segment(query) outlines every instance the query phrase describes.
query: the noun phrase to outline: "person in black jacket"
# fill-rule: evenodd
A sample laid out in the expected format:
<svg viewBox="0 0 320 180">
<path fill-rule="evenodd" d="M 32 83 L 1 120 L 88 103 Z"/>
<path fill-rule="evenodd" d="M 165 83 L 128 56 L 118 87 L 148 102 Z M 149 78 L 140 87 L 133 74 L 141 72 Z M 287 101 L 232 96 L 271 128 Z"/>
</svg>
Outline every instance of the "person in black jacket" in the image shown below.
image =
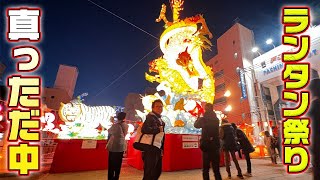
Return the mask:
<svg viewBox="0 0 320 180">
<path fill-rule="evenodd" d="M 213 110 L 213 105 L 208 103 L 207 105 L 206 103 L 204 117 L 198 118 L 194 124 L 195 129 L 196 128 L 202 128 L 202 132 L 201 139 L 208 139 L 212 141 L 210 151 L 206 152 L 202 152 L 203 162 L 203 179 L 205 180 L 209 180 L 209 174 L 210 164 L 211 162 L 214 174 L 216 180 L 222 180 L 219 167 L 220 154 L 220 150 L 219 129 L 219 120 L 216 115 L 216 114 Z"/>
<path fill-rule="evenodd" d="M 224 156 L 225 158 L 226 170 L 228 174 L 229 179 L 231 179 L 231 173 L 230 168 L 231 162 L 230 164 L 230 159 L 229 152 L 231 155 L 234 163 L 235 163 L 238 173 L 238 175 L 237 176 L 242 179 L 244 179 L 242 174 L 241 169 L 237 160 L 235 153 L 237 150 L 237 144 L 236 142 L 234 129 L 230 123 L 228 123 L 228 120 L 224 119 L 220 128 L 220 138 L 222 139 L 223 143 Z"/>
<path fill-rule="evenodd" d="M 311 131 L 312 139 L 311 137 L 312 142 L 312 146 L 313 172 L 313 176 L 314 180 L 320 180 L 320 109 L 319 111 L 320 103 L 320 79 L 314 79 L 310 81 L 309 88 L 311 92 L 312 100 L 310 108 L 308 113 L 311 119 L 311 125 L 312 129 Z"/>
<path fill-rule="evenodd" d="M 163 139 L 161 148 L 160 149 L 156 148 L 150 148 L 149 150 L 145 151 L 142 153 L 142 157 L 144 164 L 144 173 L 143 180 L 156 180 L 160 177 L 162 170 L 162 157 L 164 149 L 164 139 Z M 160 99 L 156 100 L 152 103 L 152 112 L 149 113 L 146 117 L 146 119 L 140 131 L 144 134 L 151 134 L 155 135 L 161 132 L 164 132 L 165 123 L 161 120 L 161 114 L 163 110 L 163 105 L 162 101 Z"/>
<path fill-rule="evenodd" d="M 247 173 L 243 175 L 249 176 L 252 176 L 251 162 L 250 157 L 250 153 L 254 152 L 255 150 L 247 137 L 244 132 L 240 129 L 238 129 L 235 123 L 231 123 L 233 128 L 235 129 L 235 133 L 236 137 L 238 140 L 240 144 L 240 149 L 242 149 L 242 153 L 245 155 L 247 166 Z"/>
</svg>

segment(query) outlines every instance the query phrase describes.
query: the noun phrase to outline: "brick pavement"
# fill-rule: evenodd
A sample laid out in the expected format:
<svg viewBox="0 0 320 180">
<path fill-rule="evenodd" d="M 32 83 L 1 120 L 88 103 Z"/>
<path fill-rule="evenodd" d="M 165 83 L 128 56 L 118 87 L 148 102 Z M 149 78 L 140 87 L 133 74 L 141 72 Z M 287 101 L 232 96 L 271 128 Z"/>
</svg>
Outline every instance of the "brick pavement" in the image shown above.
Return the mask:
<svg viewBox="0 0 320 180">
<path fill-rule="evenodd" d="M 253 177 L 245 177 L 245 179 L 258 180 L 295 180 L 312 180 L 312 176 L 310 170 L 302 175 L 290 175 L 286 174 L 285 168 L 281 165 L 272 165 L 270 160 L 260 159 L 252 159 L 252 163 Z M 58 174 L 44 174 L 40 176 L 36 176 L 28 179 L 53 180 L 107 180 L 107 170 L 102 170 L 100 171 L 95 171 L 81 172 Z M 192 170 L 172 172 L 163 172 L 159 180 L 202 180 L 202 174 L 201 169 L 195 169 L 197 170 Z M 124 163 L 120 176 L 120 180 L 137 180 L 142 179 L 143 172 L 135 169 L 129 166 Z M 221 173 L 224 180 L 228 179 L 225 167 L 220 167 Z M 237 172 L 233 163 L 232 164 L 231 170 L 233 178 L 231 179 L 238 179 L 236 176 Z M 240 165 L 242 168 L 243 173 L 246 172 L 246 164 L 245 160 L 240 160 Z M 7 180 L 22 179 L 15 177 L 6 177 Z M 212 170 L 210 172 L 211 179 L 213 179 Z"/>
</svg>

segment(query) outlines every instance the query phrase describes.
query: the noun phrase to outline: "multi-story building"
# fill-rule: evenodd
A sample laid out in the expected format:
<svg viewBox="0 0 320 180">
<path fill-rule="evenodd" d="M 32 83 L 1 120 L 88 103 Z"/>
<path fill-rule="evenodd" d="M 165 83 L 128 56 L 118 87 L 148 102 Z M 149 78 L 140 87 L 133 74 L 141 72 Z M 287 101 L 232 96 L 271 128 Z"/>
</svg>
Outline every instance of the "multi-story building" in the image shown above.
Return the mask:
<svg viewBox="0 0 320 180">
<path fill-rule="evenodd" d="M 73 97 L 75 86 L 77 81 L 78 73 L 79 75 L 78 68 L 76 67 L 64 65 L 60 65 L 59 68 L 56 79 L 54 84 L 54 88 L 67 90 L 66 91 L 71 98 Z"/>
<path fill-rule="evenodd" d="M 71 101 L 69 100 L 72 100 L 76 83 L 78 75 L 78 70 L 76 67 L 64 65 L 60 65 L 59 68 L 56 78 L 55 83 L 53 88 L 45 88 L 43 94 L 42 98 L 43 102 L 47 105 L 47 107 L 51 109 L 58 110 L 60 106 L 60 103 L 66 103 Z"/>
<path fill-rule="evenodd" d="M 252 31 L 240 24 L 236 23 L 220 37 L 217 39 L 217 55 L 208 61 L 206 64 L 212 67 L 214 73 L 215 83 L 215 92 L 214 109 L 217 110 L 224 111 L 226 107 L 231 106 L 232 108 L 227 115 L 229 121 L 238 124 L 243 123 L 254 124 L 261 120 L 261 115 L 258 110 L 254 93 L 254 81 L 252 80 L 251 73 L 252 62 L 254 55 L 251 51 L 254 45 L 254 36 Z M 227 97 L 224 95 L 226 91 L 230 91 L 231 95 Z"/>
<path fill-rule="evenodd" d="M 72 99 L 68 94 L 66 90 L 62 89 L 54 88 L 44 88 L 42 96 L 43 103 L 46 104 L 47 107 L 54 110 L 58 110 L 60 107 L 61 103 L 67 103 L 71 101 Z"/>
</svg>

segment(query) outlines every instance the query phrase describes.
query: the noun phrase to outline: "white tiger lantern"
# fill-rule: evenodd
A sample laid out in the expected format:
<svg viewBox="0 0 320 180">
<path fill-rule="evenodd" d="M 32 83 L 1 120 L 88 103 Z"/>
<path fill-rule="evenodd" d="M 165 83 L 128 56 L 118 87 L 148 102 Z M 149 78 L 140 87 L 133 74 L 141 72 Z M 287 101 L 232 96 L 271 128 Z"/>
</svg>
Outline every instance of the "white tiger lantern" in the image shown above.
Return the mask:
<svg viewBox="0 0 320 180">
<path fill-rule="evenodd" d="M 88 128 L 96 128 L 100 125 L 106 129 L 108 129 L 111 125 L 112 124 L 110 118 L 114 116 L 115 116 L 116 112 L 113 107 L 107 106 L 88 106 L 80 102 L 71 102 L 66 104 L 62 103 L 61 104 L 59 111 L 60 118 L 65 122 L 68 123 L 79 123 L 83 125 Z"/>
</svg>

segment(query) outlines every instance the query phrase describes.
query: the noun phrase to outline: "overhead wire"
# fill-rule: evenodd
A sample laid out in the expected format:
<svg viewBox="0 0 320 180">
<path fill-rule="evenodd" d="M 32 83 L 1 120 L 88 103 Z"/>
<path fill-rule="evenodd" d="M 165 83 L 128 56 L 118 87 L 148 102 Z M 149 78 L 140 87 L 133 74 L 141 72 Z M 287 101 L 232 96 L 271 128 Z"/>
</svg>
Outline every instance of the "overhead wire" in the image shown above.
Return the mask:
<svg viewBox="0 0 320 180">
<path fill-rule="evenodd" d="M 125 22 L 136 28 L 152 37 L 158 40 L 159 40 L 159 38 L 155 36 L 143 29 L 132 23 L 116 14 L 105 8 L 90 0 L 87 0 L 91 3 L 100 8 L 116 17 Z"/>
<path fill-rule="evenodd" d="M 119 76 L 115 79 L 108 85 L 107 85 L 94 96 L 92 97 L 94 98 L 101 94 L 104 91 L 120 79 L 132 69 L 143 60 L 156 49 L 160 46 L 158 45 L 155 47 L 145 55 L 141 58 L 134 64 L 128 69 L 125 71 Z M 134 24 L 127 20 L 114 13 L 109 10 L 108 10 L 100 5 L 96 3 L 91 0 L 86 0 L 89 2 L 93 4 L 103 10 L 107 12 L 121 20 L 127 23 L 148 35 L 154 38 L 155 39 L 159 40 L 160 39 L 150 33 Z"/>
</svg>

